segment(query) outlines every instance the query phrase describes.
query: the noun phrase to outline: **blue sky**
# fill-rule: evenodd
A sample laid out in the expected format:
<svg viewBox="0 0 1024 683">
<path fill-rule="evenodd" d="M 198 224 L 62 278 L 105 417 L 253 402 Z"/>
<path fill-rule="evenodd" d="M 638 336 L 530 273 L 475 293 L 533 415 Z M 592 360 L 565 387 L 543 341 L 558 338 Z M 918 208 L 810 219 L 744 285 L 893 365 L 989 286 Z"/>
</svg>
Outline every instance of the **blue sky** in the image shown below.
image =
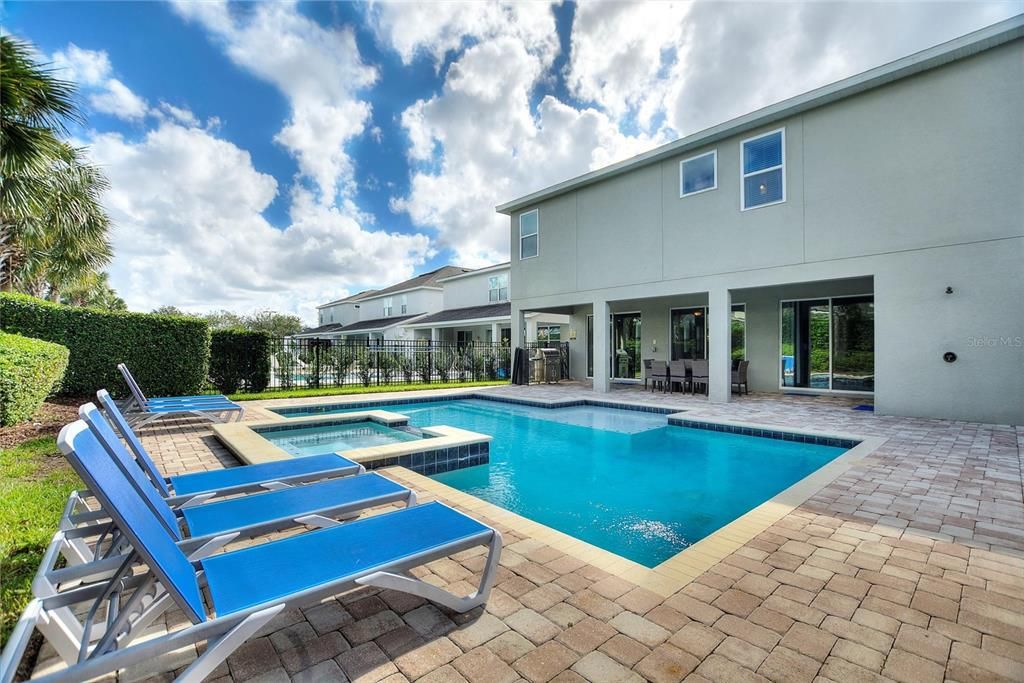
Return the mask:
<svg viewBox="0 0 1024 683">
<path fill-rule="evenodd" d="M 508 258 L 507 223 L 492 210 L 498 203 L 1024 11 L 1024 3 L 784 4 L 571 3 L 371 4 L 332 3 L 199 4 L 184 2 L 4 3 L 2 30 L 31 42 L 42 57 L 78 83 L 87 124 L 73 135 L 105 169 L 113 185 L 105 201 L 115 222 L 112 282 L 133 309 L 148 310 L 167 303 L 191 310 L 278 308 L 312 319 L 315 304 L 369 286 L 379 286 L 449 262 L 476 267 Z"/>
</svg>

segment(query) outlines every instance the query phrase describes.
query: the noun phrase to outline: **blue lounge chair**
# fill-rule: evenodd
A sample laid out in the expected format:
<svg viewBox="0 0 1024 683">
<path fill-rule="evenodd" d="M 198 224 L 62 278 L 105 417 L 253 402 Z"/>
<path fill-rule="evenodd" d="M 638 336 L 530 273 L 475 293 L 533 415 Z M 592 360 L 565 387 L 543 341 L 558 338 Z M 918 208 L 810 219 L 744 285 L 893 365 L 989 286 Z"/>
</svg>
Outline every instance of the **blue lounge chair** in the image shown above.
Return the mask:
<svg viewBox="0 0 1024 683">
<path fill-rule="evenodd" d="M 495 530 L 440 503 L 433 502 L 236 551 L 210 556 L 185 554 L 83 420 L 65 427 L 57 439 L 60 450 L 81 462 L 83 478 L 126 538 L 131 552 L 82 567 L 51 569 L 44 563 L 53 557 L 49 549 L 41 570 L 81 584 L 55 594 L 36 596 L 20 618 L 0 659 L 0 682 L 11 680 L 33 630 L 37 628 L 71 666 L 36 680 L 49 683 L 87 680 L 205 640 L 205 651 L 180 675 L 179 681 L 201 681 L 233 652 L 285 609 L 309 605 L 354 587 L 365 585 L 408 592 L 463 613 L 485 603 L 493 584 L 501 551 L 501 535 Z M 408 575 L 412 568 L 483 544 L 490 549 L 477 590 L 463 598 Z M 173 606 L 181 609 L 190 624 L 143 642 L 139 637 L 153 620 Z M 121 609 L 109 609 L 101 634 L 95 623 L 101 606 L 119 604 Z M 204 604 L 203 587 L 210 599 Z"/>
<path fill-rule="evenodd" d="M 79 414 L 112 460 L 176 541 L 186 541 L 183 546 L 187 551 L 209 543 L 221 547 L 240 538 L 250 538 L 285 528 L 299 526 L 333 526 L 338 518 L 348 518 L 372 507 L 399 502 L 412 506 L 416 504 L 416 496 L 412 491 L 380 475 L 371 473 L 240 496 L 212 503 L 183 505 L 176 509 L 169 505 L 118 438 L 94 404 L 88 403 L 80 407 Z M 66 456 L 77 473 L 84 479 L 86 465 L 73 450 Z M 91 558 L 86 554 L 84 560 L 95 559 L 95 551 Z"/>
<path fill-rule="evenodd" d="M 209 394 L 151 397 L 146 397 L 140 386 L 125 363 L 119 363 L 117 367 L 130 390 L 132 403 L 165 404 L 171 404 L 211 402 L 230 402 L 226 395 L 220 394 L 215 395 Z"/>
<path fill-rule="evenodd" d="M 135 409 L 128 418 L 130 423 L 137 426 L 142 426 L 158 419 L 171 417 L 176 418 L 191 416 L 206 419 L 216 423 L 225 421 L 223 416 L 234 414 L 239 421 L 244 417 L 244 407 L 222 395 L 214 396 L 184 396 L 149 399 L 144 394 L 125 364 L 121 363 L 117 366 L 129 387 L 132 398 L 128 406 Z"/>
<path fill-rule="evenodd" d="M 125 441 L 139 465 L 170 505 L 177 507 L 204 502 L 214 497 L 263 490 L 275 490 L 298 484 L 361 473 L 364 466 L 335 453 L 331 453 L 204 472 L 191 473 L 165 478 L 159 470 L 109 393 L 102 389 L 97 392 L 97 399 L 108 421 Z"/>
</svg>

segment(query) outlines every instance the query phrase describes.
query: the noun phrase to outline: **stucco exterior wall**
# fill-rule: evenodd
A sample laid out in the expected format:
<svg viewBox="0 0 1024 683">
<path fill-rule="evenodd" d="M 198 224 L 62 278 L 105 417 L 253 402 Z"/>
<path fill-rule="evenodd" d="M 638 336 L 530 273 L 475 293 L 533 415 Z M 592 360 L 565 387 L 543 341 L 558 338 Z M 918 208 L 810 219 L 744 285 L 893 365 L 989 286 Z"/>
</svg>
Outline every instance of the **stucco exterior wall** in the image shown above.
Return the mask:
<svg viewBox="0 0 1024 683">
<path fill-rule="evenodd" d="M 509 273 L 509 268 L 503 268 L 482 273 L 462 276 L 452 280 L 447 280 L 442 283 L 444 289 L 443 296 L 445 310 L 450 309 L 486 305 L 493 302 L 489 302 L 489 278 L 495 276 Z"/>
<path fill-rule="evenodd" d="M 443 294 L 440 290 L 428 289 L 418 289 L 404 293 L 407 298 L 407 315 L 430 313 L 442 310 L 443 304 Z M 359 303 L 359 320 L 372 320 L 384 317 L 384 305 L 387 298 L 392 298 L 392 316 L 403 315 L 401 311 L 401 300 L 403 293 L 397 293 L 392 295 L 365 299 Z"/>
</svg>

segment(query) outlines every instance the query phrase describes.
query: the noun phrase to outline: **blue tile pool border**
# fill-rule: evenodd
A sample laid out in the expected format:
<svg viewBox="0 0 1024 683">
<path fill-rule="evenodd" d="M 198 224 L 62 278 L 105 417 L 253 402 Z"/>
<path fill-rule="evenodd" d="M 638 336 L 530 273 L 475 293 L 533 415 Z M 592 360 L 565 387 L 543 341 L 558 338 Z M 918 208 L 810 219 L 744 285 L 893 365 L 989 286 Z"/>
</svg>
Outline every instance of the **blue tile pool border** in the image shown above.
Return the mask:
<svg viewBox="0 0 1024 683">
<path fill-rule="evenodd" d="M 556 409 L 583 406 L 591 406 L 657 414 L 677 416 L 686 411 L 675 408 L 590 399 L 580 399 L 556 402 L 547 402 L 483 394 L 469 393 L 465 394 L 408 398 L 386 399 L 348 403 L 284 407 L 267 409 L 284 417 L 291 414 L 306 413 L 329 413 L 336 410 L 350 410 L 362 408 L 375 408 L 412 403 L 445 402 L 474 399 L 549 409 Z M 743 426 L 683 417 L 668 417 L 668 425 L 752 436 L 850 449 L 859 444 L 860 440 L 834 436 L 807 434 L 770 428 Z"/>
<path fill-rule="evenodd" d="M 556 409 L 583 406 L 603 407 L 622 410 L 668 415 L 680 413 L 681 409 L 635 404 L 629 404 L 589 399 L 554 402 L 544 402 L 500 396 L 469 393 L 465 394 L 365 401 L 346 403 L 299 406 L 289 406 L 266 409 L 284 417 L 301 413 L 311 414 L 316 413 L 329 413 L 336 410 L 351 410 L 363 408 L 375 408 L 412 403 L 445 402 L 474 399 L 503 403 L 515 404 L 546 409 Z"/>
<path fill-rule="evenodd" d="M 798 433 L 766 428 L 751 427 L 685 418 L 671 417 L 668 421 L 670 425 L 675 426 L 738 434 L 780 440 L 843 448 L 847 450 L 851 449 L 861 442 L 853 439 L 820 435 Z"/>
<path fill-rule="evenodd" d="M 408 426 L 408 420 L 396 420 L 389 422 L 374 419 L 369 416 L 362 420 L 343 419 L 342 415 L 333 419 L 329 416 L 325 416 L 322 420 L 301 422 L 297 423 L 282 422 L 271 425 L 264 425 L 251 427 L 252 431 L 261 435 L 268 432 L 286 431 L 316 427 L 343 425 L 356 425 L 362 422 L 371 422 L 385 427 L 396 428 Z"/>
<path fill-rule="evenodd" d="M 461 446 L 416 452 L 399 456 L 387 457 L 361 463 L 369 470 L 373 470 L 386 467 L 400 466 L 426 476 L 442 473 L 489 463 L 489 442 L 480 442 Z"/>
</svg>

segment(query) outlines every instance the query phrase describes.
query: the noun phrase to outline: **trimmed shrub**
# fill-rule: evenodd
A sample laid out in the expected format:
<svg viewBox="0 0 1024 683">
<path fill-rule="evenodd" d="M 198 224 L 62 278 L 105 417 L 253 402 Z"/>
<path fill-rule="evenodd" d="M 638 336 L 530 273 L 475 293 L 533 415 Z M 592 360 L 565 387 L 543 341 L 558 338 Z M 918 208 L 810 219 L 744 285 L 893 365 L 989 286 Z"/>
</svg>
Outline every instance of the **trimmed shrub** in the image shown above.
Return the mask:
<svg viewBox="0 0 1024 683">
<path fill-rule="evenodd" d="M 30 419 L 49 395 L 58 387 L 68 365 L 69 351 L 64 346 L 46 341 L 0 332 L 0 426 L 10 425 Z"/>
<path fill-rule="evenodd" d="M 0 329 L 61 344 L 71 352 L 68 367 L 59 391 L 68 395 L 87 395 L 105 387 L 116 396 L 125 396 L 129 391 L 116 367 L 118 363 L 125 362 L 146 394 L 151 396 L 196 394 L 202 390 L 207 380 L 210 334 L 208 325 L 204 320 L 181 316 L 104 311 L 96 309 L 59 305 L 24 295 L 3 293 L 0 297 Z"/>
<path fill-rule="evenodd" d="M 211 335 L 209 376 L 213 384 L 220 393 L 232 394 L 242 390 L 255 393 L 264 391 L 270 382 L 271 368 L 271 337 L 267 332 L 237 329 L 233 330 L 215 330 Z"/>
</svg>

